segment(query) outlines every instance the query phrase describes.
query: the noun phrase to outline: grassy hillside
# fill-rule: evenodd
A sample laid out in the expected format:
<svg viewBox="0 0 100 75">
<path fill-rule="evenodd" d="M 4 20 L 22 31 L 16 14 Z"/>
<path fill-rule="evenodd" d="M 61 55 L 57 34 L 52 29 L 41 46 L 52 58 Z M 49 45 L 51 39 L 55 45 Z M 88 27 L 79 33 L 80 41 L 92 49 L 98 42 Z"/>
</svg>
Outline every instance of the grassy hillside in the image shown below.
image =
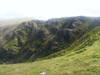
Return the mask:
<svg viewBox="0 0 100 75">
<path fill-rule="evenodd" d="M 70 48 L 67 48 L 57 53 L 52 54 L 46 58 L 49 58 L 55 56 L 59 54 L 64 55 L 62 56 L 61 56 L 49 59 L 34 61 L 36 62 L 26 63 L 17 64 L 13 64 L 5 65 L 7 64 L 0 65 L 0 75 L 40 75 L 40 72 L 46 72 L 46 75 L 99 75 L 100 73 L 100 26 L 98 26 L 94 28 L 90 31 L 89 31 L 85 34 L 79 39 L 76 41 L 75 42 Z"/>
</svg>

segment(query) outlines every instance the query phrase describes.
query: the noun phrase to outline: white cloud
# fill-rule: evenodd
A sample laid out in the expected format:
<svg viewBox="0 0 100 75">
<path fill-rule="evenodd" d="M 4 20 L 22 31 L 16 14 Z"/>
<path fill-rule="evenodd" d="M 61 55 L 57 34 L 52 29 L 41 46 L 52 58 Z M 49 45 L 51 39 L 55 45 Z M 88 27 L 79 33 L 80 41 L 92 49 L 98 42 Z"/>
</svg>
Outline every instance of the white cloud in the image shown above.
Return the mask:
<svg viewBox="0 0 100 75">
<path fill-rule="evenodd" d="M 83 15 L 90 16 L 100 16 L 100 10 L 99 12 L 100 8 L 99 9 L 100 5 L 100 0 L 0 0 L 0 19 L 3 19 L 1 18 L 6 19 L 16 18 L 27 17 L 32 17 L 40 19 L 45 19 L 59 17 L 75 16 Z"/>
</svg>

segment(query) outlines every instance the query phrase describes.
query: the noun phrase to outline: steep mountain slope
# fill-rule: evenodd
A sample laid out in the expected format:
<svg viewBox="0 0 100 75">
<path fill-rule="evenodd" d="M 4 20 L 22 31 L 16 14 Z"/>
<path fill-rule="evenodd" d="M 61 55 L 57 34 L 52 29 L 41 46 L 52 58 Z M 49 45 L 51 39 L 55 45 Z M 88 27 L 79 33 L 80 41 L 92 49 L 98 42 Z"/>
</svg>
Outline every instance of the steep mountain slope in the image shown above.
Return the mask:
<svg viewBox="0 0 100 75">
<path fill-rule="evenodd" d="M 30 63 L 17 64 L 5 65 L 0 66 L 0 74 L 3 75 L 40 75 L 40 72 L 46 72 L 47 75 L 99 75 L 100 73 L 100 26 L 97 26 L 86 33 L 79 39 L 76 41 L 75 42 L 69 49 L 67 48 L 62 51 L 61 50 L 59 54 L 62 53 L 65 55 L 58 57 L 50 59 L 47 59 L 43 60 Z"/>
<path fill-rule="evenodd" d="M 2 44 L 0 52 L 0 57 L 2 62 L 13 63 L 20 62 L 33 61 L 42 58 L 51 58 L 51 56 L 55 56 L 56 53 L 58 56 L 57 52 L 60 53 L 62 53 L 63 49 L 66 49 L 66 51 L 69 51 L 69 48 L 78 40 L 84 35 L 93 29 L 100 24 L 100 20 L 99 18 L 95 18 L 83 17 L 79 16 L 81 17 L 72 17 L 68 18 L 52 19 L 47 21 L 31 20 L 33 21 L 24 22 L 20 24 L 13 30 L 8 34 L 5 35 L 2 41 L 3 41 Z"/>
<path fill-rule="evenodd" d="M 4 36 L 8 34 L 12 31 L 21 23 L 27 21 L 32 20 L 32 18 L 26 18 L 22 19 L 10 20 L 0 21 L 0 42 Z"/>
</svg>

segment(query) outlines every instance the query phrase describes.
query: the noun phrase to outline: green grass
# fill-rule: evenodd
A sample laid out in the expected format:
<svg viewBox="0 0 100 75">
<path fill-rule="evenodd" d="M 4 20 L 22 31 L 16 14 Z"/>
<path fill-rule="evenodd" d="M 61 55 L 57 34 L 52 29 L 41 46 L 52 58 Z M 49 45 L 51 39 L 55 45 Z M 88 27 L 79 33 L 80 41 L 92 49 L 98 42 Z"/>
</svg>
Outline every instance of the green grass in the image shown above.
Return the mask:
<svg viewBox="0 0 100 75">
<path fill-rule="evenodd" d="M 89 36 L 85 38 L 85 39 L 80 42 L 79 42 L 82 38 L 79 40 L 78 41 L 78 45 L 76 42 L 76 47 L 72 46 L 73 47 L 69 48 L 71 50 L 66 51 L 64 55 L 62 56 L 57 57 L 49 59 L 41 60 L 39 60 L 35 62 L 26 63 L 12 64 L 8 64 L 8 65 L 6 64 L 0 65 L 0 75 L 40 75 L 40 72 L 46 72 L 46 75 L 100 75 L 100 31 L 100 27 L 98 27 L 94 29 L 90 32 L 89 31 L 86 35 L 82 36 L 85 37 L 87 35 Z M 95 41 L 93 40 L 96 39 Z"/>
</svg>

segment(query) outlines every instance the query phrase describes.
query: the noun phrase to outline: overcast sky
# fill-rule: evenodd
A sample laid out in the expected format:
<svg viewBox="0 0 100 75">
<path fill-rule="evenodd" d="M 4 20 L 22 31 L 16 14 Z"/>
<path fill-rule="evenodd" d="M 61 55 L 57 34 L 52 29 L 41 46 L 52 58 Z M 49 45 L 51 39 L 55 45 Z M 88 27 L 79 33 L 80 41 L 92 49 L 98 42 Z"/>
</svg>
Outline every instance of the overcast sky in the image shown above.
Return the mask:
<svg viewBox="0 0 100 75">
<path fill-rule="evenodd" d="M 0 0 L 0 19 L 10 19 L 31 17 L 38 19 L 42 19 L 46 20 L 44 19 L 55 18 L 62 17 L 77 16 L 98 16 L 96 17 L 100 16 L 100 0 Z"/>
</svg>

